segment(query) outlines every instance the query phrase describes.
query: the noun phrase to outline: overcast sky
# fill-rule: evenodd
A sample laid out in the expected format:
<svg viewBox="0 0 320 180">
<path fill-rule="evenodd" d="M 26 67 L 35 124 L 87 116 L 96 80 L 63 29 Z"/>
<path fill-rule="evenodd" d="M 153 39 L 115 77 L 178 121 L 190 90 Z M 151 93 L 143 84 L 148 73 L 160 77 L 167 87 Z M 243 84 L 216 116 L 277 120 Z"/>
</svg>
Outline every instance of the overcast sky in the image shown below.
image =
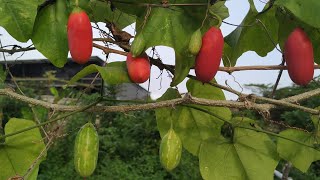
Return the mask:
<svg viewBox="0 0 320 180">
<path fill-rule="evenodd" d="M 244 71 L 240 72 L 235 72 L 231 75 L 223 72 L 218 72 L 215 78 L 216 78 L 217 82 L 226 86 L 225 81 L 230 86 L 238 91 L 242 91 L 245 93 L 252 93 L 250 89 L 245 89 L 244 85 L 253 83 L 256 84 L 274 84 L 278 75 L 278 71 Z M 252 65 L 277 65 L 281 63 L 281 54 L 275 50 L 274 50 L 265 57 L 260 57 L 254 52 L 247 52 L 240 57 L 237 62 L 237 66 Z M 152 98 L 158 98 L 166 91 L 170 84 L 171 80 L 166 72 L 163 71 L 162 78 L 156 78 L 160 75 L 160 71 L 155 67 L 152 68 L 150 90 Z M 235 24 L 240 24 L 249 8 L 248 0 L 229 0 L 225 3 L 229 9 L 230 17 L 224 21 Z M 174 53 L 173 49 L 165 47 L 157 47 L 157 50 L 165 64 L 174 64 Z M 7 45 L 18 44 L 22 46 L 29 46 L 32 42 L 30 41 L 26 43 L 18 43 L 0 26 L 0 38 L 3 45 Z M 34 51 L 27 52 L 19 59 L 40 59 L 45 57 L 38 52 Z M 285 70 L 278 87 L 284 87 L 293 84 Z M 235 27 L 225 24 L 221 27 L 224 37 L 235 29 Z M 108 60 L 108 62 L 115 61 L 124 61 L 125 57 L 123 56 L 112 54 Z M 93 54 L 94 56 L 98 56 L 104 60 L 105 60 L 105 56 L 99 49 L 94 49 Z M 254 0 L 258 10 L 262 9 L 264 5 L 260 0 Z M 186 92 L 185 81 L 178 86 L 179 92 Z M 227 99 L 237 99 L 237 96 L 227 92 L 225 92 Z M 124 29 L 130 33 L 134 33 L 134 24 Z M 7 60 L 14 60 L 22 54 L 17 54 L 13 56 L 6 56 Z M 141 86 L 147 89 L 148 87 L 148 82 L 141 84 Z M 98 37 L 100 36 L 96 31 L 93 36 Z M 315 76 L 319 75 L 319 70 L 315 71 Z M 0 59 L 4 58 L 0 55 Z M 101 27 L 105 27 L 102 24 Z"/>
</svg>

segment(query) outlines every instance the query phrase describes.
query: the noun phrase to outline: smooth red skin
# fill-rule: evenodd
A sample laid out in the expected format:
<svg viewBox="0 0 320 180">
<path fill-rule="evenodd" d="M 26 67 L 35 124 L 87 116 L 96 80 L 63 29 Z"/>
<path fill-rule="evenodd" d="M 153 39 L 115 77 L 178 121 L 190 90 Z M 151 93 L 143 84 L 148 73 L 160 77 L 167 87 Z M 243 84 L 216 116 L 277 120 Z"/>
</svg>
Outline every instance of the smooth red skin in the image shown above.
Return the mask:
<svg viewBox="0 0 320 180">
<path fill-rule="evenodd" d="M 134 58 L 133 58 L 131 53 L 128 53 L 126 62 L 129 76 L 132 81 L 136 83 L 142 83 L 148 80 L 150 76 L 150 63 L 148 57 L 145 55 Z"/>
<path fill-rule="evenodd" d="M 92 29 L 89 17 L 88 16 L 84 11 L 75 11 L 73 12 L 72 12 L 70 16 L 69 16 L 67 29 L 68 33 L 68 40 L 70 52 L 73 60 L 78 63 L 80 64 L 84 64 L 89 61 L 90 58 L 92 53 L 92 48 L 93 44 L 92 40 L 93 36 Z"/>
<path fill-rule="evenodd" d="M 311 42 L 306 33 L 300 28 L 296 28 L 289 36 L 286 42 L 285 41 L 284 51 L 284 55 L 286 63 L 288 68 L 288 72 L 290 77 L 293 82 L 299 85 L 306 85 L 313 79 L 314 71 L 314 62 L 313 47 Z"/>
<path fill-rule="evenodd" d="M 223 51 L 224 41 L 223 36 L 220 29 L 215 27 L 212 27 L 206 32 L 202 38 L 202 46 L 196 58 L 195 66 L 195 70 L 196 78 L 202 82 L 204 83 L 207 82 L 211 81 L 216 74 L 218 70 L 221 60 Z"/>
</svg>

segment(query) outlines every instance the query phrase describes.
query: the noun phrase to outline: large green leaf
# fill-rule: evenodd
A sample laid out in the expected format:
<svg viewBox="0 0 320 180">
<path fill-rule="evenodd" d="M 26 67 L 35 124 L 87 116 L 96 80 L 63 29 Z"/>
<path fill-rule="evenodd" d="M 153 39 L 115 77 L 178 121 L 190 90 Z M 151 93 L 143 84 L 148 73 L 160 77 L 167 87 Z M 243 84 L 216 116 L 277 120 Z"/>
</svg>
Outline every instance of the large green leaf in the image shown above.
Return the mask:
<svg viewBox="0 0 320 180">
<path fill-rule="evenodd" d="M 239 128 L 234 128 L 234 135 L 232 139 L 227 139 L 221 136 L 205 140 L 201 145 L 199 155 L 200 171 L 203 178 L 208 180 L 215 179 L 235 179 L 239 180 L 256 179 L 270 180 L 273 179 L 273 173 L 278 163 L 279 159 L 276 151 L 276 147 L 272 140 L 265 134 L 250 130 Z M 237 120 L 237 121 L 239 125 L 239 120 Z"/>
<path fill-rule="evenodd" d="M 39 0 L 23 0 L 25 1 L 17 0 L 0 0 L 0 26 L 4 27 L 8 32 L 12 36 L 17 40 L 22 42 L 26 42 L 30 39 L 32 35 L 33 27 L 37 12 L 37 8 L 39 4 Z"/>
<path fill-rule="evenodd" d="M 165 108 L 157 109 L 156 112 L 157 123 L 160 134 L 163 137 L 170 128 L 172 123 L 174 129 L 181 139 L 184 147 L 190 152 L 195 155 L 198 155 L 198 152 L 201 141 L 209 138 L 219 136 L 223 122 L 220 118 L 214 117 L 209 114 L 188 106 L 178 106 L 171 108 Z M 192 80 L 188 80 L 187 85 L 188 91 L 194 96 L 204 98 L 220 100 L 225 99 L 224 95 L 220 89 L 207 85 L 203 85 L 199 82 Z M 231 116 L 231 111 L 227 108 L 215 107 L 193 106 L 194 107 L 209 111 L 213 114 L 226 120 L 230 120 Z M 164 100 L 176 98 L 180 97 L 179 92 L 173 89 L 168 89 L 166 93 L 159 100 Z"/>
<path fill-rule="evenodd" d="M 81 8 L 85 10 L 88 14 L 92 22 L 106 22 L 106 21 L 114 23 L 118 26 L 117 27 L 121 29 L 131 24 L 135 21 L 136 17 L 133 15 L 129 15 L 117 9 L 112 10 L 110 6 L 110 3 L 106 1 L 105 2 L 97 0 L 90 0 L 92 1 L 84 0 L 79 0 L 79 4 Z M 75 7 L 75 1 L 71 1 L 71 7 Z"/>
<path fill-rule="evenodd" d="M 65 0 L 58 0 L 55 4 L 47 6 L 40 11 L 37 16 L 35 24 L 33 33 L 32 40 L 37 50 L 41 52 L 45 56 L 57 67 L 63 67 L 67 60 L 68 53 L 69 49 L 68 47 L 67 32 L 67 26 L 68 16 L 66 4 Z"/>
<path fill-rule="evenodd" d="M 159 1 L 152 1 L 142 0 L 133 2 L 128 0 L 124 0 L 123 3 L 115 3 L 115 6 L 120 8 L 123 11 L 137 16 L 136 30 L 138 34 L 142 32 L 146 42 L 146 49 L 153 46 L 160 46 L 160 45 L 172 47 L 175 51 L 175 74 L 171 86 L 175 86 L 185 79 L 188 74 L 190 69 L 194 64 L 195 56 L 191 55 L 188 49 L 190 38 L 194 31 L 200 28 L 206 13 L 206 6 L 171 6 L 167 8 L 151 6 L 151 7 L 137 5 L 140 3 L 159 3 Z M 207 3 L 207 0 L 197 0 L 193 1 L 189 0 L 178 0 L 174 3 Z M 208 19 L 203 27 L 202 31 L 205 31 L 209 28 L 208 24 L 213 25 L 210 20 L 213 18 L 209 18 Z M 228 9 L 224 8 L 217 12 L 218 15 L 222 13 L 221 18 L 225 17 Z M 220 3 L 216 6 L 223 7 Z"/>
<path fill-rule="evenodd" d="M 310 166 L 312 162 L 317 161 L 315 160 L 320 160 L 320 151 L 314 149 L 310 147 L 304 146 L 295 142 L 280 138 L 278 138 L 277 145 L 277 149 L 281 157 L 282 158 L 286 160 L 291 162 L 295 167 L 303 172 L 306 172 Z M 290 129 L 283 131 L 279 134 L 290 139 L 293 139 L 297 141 L 302 142 L 310 146 L 312 146 L 319 145 L 319 141 L 320 139 L 313 134 L 314 133 L 309 133 L 302 131 L 294 129 Z"/>
<path fill-rule="evenodd" d="M 276 11 L 276 17 L 279 23 L 279 30 L 278 39 L 281 49 L 283 49 L 284 45 L 285 42 L 291 32 L 297 27 L 302 27 L 308 36 L 311 41 L 313 45 L 314 59 L 315 62 L 319 64 L 320 62 L 320 29 L 312 27 L 302 22 L 294 17 L 290 14 L 285 11 L 281 10 Z"/>
<path fill-rule="evenodd" d="M 115 84 L 126 83 L 131 82 L 131 81 L 128 75 L 125 62 L 113 62 L 107 64 L 106 67 L 103 67 L 93 64 L 86 67 L 79 72 L 69 81 L 68 85 L 75 83 L 75 82 L 84 77 L 90 74 L 94 73 L 99 72 L 104 81 L 105 81 L 109 84 Z"/>
<path fill-rule="evenodd" d="M 253 3 L 253 0 L 249 0 L 250 4 L 250 10 L 241 24 L 241 26 L 237 27 L 234 31 L 225 38 L 225 44 L 223 60 L 225 66 L 234 66 L 238 58 L 245 52 L 250 51 L 254 51 L 261 56 L 265 56 L 276 47 L 274 45 L 272 42 L 273 40 L 277 45 L 278 26 L 279 26 L 275 18 L 276 8 L 272 8 L 265 13 L 259 15 Z M 259 21 L 255 20 L 259 18 Z M 259 22 L 261 20 L 262 24 Z"/>
<path fill-rule="evenodd" d="M 17 175 L 22 176 L 26 174 L 28 170 L 35 161 L 39 156 L 41 152 L 45 149 L 45 145 L 41 136 L 39 129 L 33 129 L 14 136 L 7 137 L 5 140 L 5 143 L 0 145 L 0 170 L 1 168 L 0 179 L 5 180 L 9 178 Z M 27 120 L 14 118 L 9 120 L 5 127 L 5 134 L 9 134 L 34 125 L 36 124 L 32 121 Z M 37 178 L 38 171 L 40 162 L 45 159 L 46 153 L 38 161 L 35 165 L 35 167 L 29 175 L 24 179 L 28 179 L 32 180 Z"/>
<path fill-rule="evenodd" d="M 298 18 L 302 21 L 311 26 L 316 28 L 320 28 L 320 21 L 319 17 L 320 1 L 318 0 L 276 0 L 275 3 L 277 5 L 286 7 L 292 13 Z"/>
</svg>

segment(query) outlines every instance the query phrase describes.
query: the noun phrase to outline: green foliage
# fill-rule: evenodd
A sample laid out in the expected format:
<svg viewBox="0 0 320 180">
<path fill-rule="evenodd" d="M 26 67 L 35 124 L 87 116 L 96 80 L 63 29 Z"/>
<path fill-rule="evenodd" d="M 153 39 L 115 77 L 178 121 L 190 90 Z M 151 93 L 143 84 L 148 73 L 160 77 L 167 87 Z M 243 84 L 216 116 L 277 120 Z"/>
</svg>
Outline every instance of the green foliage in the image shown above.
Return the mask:
<svg viewBox="0 0 320 180">
<path fill-rule="evenodd" d="M 276 8 L 272 8 L 264 14 L 259 14 L 254 5 L 253 0 L 249 0 L 250 4 L 250 8 L 248 13 L 243 21 L 240 26 L 235 29 L 232 33 L 225 37 L 225 41 L 224 56 L 223 61 L 226 66 L 234 66 L 238 58 L 245 52 L 250 51 L 254 51 L 261 56 L 265 56 L 276 47 L 274 45 L 272 42 L 277 40 L 278 30 L 278 23 L 274 21 L 275 17 Z M 256 20 L 259 19 L 259 21 Z"/>
<path fill-rule="evenodd" d="M 42 9 L 38 14 L 33 28 L 33 32 L 32 41 L 37 49 L 39 51 L 51 61 L 55 66 L 59 67 L 63 67 L 67 60 L 68 53 L 69 49 L 68 50 L 67 30 L 66 28 L 69 14 L 67 8 L 67 2 L 64 0 L 59 0 L 53 5 L 47 6 Z"/>
<path fill-rule="evenodd" d="M 320 28 L 320 20 L 317 18 L 314 17 L 318 16 L 318 12 L 320 7 L 320 2 L 317 0 L 310 0 L 306 1 L 302 0 L 278 0 L 274 2 L 276 5 L 283 6 L 293 13 L 294 15 L 302 21 L 316 28 Z"/>
<path fill-rule="evenodd" d="M 37 179 L 37 176 L 40 162 L 44 160 L 46 156 L 45 145 L 41 135 L 39 129 L 35 129 L 28 131 L 24 132 L 17 135 L 6 138 L 4 143 L 0 145 L 0 169 L 2 169 L 0 176 L 0 179 L 8 179 L 17 175 L 23 176 L 27 173 L 29 168 L 35 163 L 34 167 L 30 173 L 26 177 L 29 179 Z M 33 121 L 21 119 L 11 118 L 8 123 L 6 123 L 5 129 L 5 134 L 10 134 L 18 131 L 27 127 L 34 126 L 35 124 Z M 45 152 L 36 163 L 36 161 L 41 153 L 43 151 Z"/>
<path fill-rule="evenodd" d="M 211 112 L 217 116 L 217 118 L 207 113 L 199 111 L 191 107 L 182 106 L 178 106 L 174 108 L 161 108 L 156 110 L 157 121 L 157 125 L 159 130 L 162 137 L 166 134 L 171 127 L 172 123 L 172 127 L 181 139 L 184 147 L 191 153 L 197 156 L 201 142 L 211 137 L 217 137 L 220 133 L 220 129 L 223 123 L 223 121 L 219 118 L 221 118 L 227 121 L 231 119 L 231 112 L 228 108 L 216 107 L 194 106 Z M 188 91 L 195 97 L 212 99 L 219 100 L 225 99 L 223 92 L 219 89 L 208 85 L 202 85 L 201 83 L 194 80 L 188 80 L 187 85 Z M 160 100 L 163 100 L 181 97 L 175 89 L 168 89 L 167 91 Z"/>
<path fill-rule="evenodd" d="M 33 30 L 33 24 L 34 24 L 37 13 L 37 9 L 38 5 L 42 2 L 39 0 L 30 0 L 26 1 L 14 0 L 0 0 L 0 26 L 4 27 L 10 34 L 12 36 L 17 40 L 22 42 L 26 42 L 27 41 L 31 38 Z"/>
<path fill-rule="evenodd" d="M 297 168 L 303 172 L 306 172 L 310 166 L 312 162 L 319 160 L 320 160 L 320 151 L 309 147 L 303 146 L 301 146 L 301 144 L 296 143 L 284 139 L 278 138 L 277 143 L 277 149 L 281 157 L 286 160 L 290 162 Z M 314 136 L 314 134 L 301 131 L 302 130 L 289 129 L 284 131 L 283 131 L 279 134 L 281 135 L 288 138 L 297 140 L 306 144 L 310 145 L 311 147 L 314 145 L 319 145 L 318 141 L 319 141 L 318 137 Z"/>
<path fill-rule="evenodd" d="M 237 177 L 237 179 L 273 179 L 273 172 L 278 163 L 279 159 L 276 150 L 276 146 L 270 138 L 269 136 L 263 133 L 241 128 L 246 126 L 251 127 L 250 123 L 254 123 L 254 120 L 239 118 L 235 118 L 231 120 L 238 126 L 241 125 L 243 126 L 232 129 L 232 134 L 231 138 L 219 137 L 208 139 L 202 142 L 199 154 L 200 169 L 203 179 L 232 179 L 233 177 Z M 260 165 L 262 161 L 264 165 Z"/>
<path fill-rule="evenodd" d="M 89 74 L 97 72 L 99 72 L 104 81 L 111 85 L 123 83 L 131 82 L 131 81 L 128 75 L 125 62 L 111 62 L 113 63 L 109 63 L 106 67 L 101 67 L 93 64 L 88 66 L 87 66 L 79 72 L 69 81 L 68 85 L 69 85 L 88 75 Z"/>
<path fill-rule="evenodd" d="M 86 179 L 200 179 L 200 176 L 197 159 L 185 151 L 182 156 L 184 157 L 181 162 L 180 166 L 171 173 L 166 172 L 162 167 L 159 160 L 159 154 L 160 137 L 156 127 L 155 117 L 153 112 L 143 112 L 139 112 L 126 114 L 116 113 L 111 113 L 101 114 L 101 122 L 98 128 L 98 132 L 100 139 L 99 146 L 99 157 L 97 167 L 93 175 Z M 85 112 L 72 117 L 65 129 L 67 136 L 58 140 L 48 152 L 47 160 L 41 164 L 38 179 L 82 179 L 75 172 L 73 164 L 73 145 L 77 131 L 91 116 Z"/>
<path fill-rule="evenodd" d="M 141 11 L 135 11 L 137 18 L 136 31 L 139 33 L 143 33 L 146 44 L 146 48 L 154 46 L 162 45 L 172 47 L 175 51 L 175 75 L 171 84 L 171 86 L 177 85 L 182 81 L 183 81 L 189 72 L 190 69 L 194 64 L 195 57 L 188 51 L 189 42 L 193 32 L 200 28 L 203 20 L 205 16 L 205 7 L 201 6 L 197 7 L 197 6 L 190 8 L 191 7 L 176 6 L 172 6 L 174 7 L 166 8 L 157 7 L 151 8 L 146 8 Z M 198 0 L 196 1 L 192 1 L 192 3 L 205 3 L 208 1 L 202 0 Z M 184 0 L 179 0 L 174 3 L 187 3 Z M 205 32 L 208 28 L 207 26 L 203 29 Z M 225 16 L 226 12 L 225 11 L 223 15 Z M 123 10 L 127 10 L 128 6 L 127 8 Z"/>
<path fill-rule="evenodd" d="M 105 22 L 105 21 L 114 23 L 118 28 L 122 29 L 131 24 L 135 21 L 136 17 L 132 15 L 127 14 L 117 9 L 111 9 L 111 4 L 109 3 L 97 0 L 89 0 L 91 1 L 85 0 L 79 0 L 79 6 L 87 12 L 92 22 Z M 74 8 L 75 6 L 75 0 L 71 1 L 70 2 L 70 8 Z"/>
</svg>

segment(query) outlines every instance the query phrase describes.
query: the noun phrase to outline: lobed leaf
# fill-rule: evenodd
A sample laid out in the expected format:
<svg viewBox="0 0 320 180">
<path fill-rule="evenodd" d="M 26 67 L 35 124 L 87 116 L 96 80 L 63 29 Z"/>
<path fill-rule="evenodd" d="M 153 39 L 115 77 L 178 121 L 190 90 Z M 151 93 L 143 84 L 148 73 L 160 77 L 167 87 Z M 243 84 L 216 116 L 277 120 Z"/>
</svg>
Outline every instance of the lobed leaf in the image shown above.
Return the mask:
<svg viewBox="0 0 320 180">
<path fill-rule="evenodd" d="M 277 143 L 277 150 L 282 158 L 292 163 L 295 167 L 303 172 L 307 172 L 308 168 L 310 167 L 311 163 L 317 160 L 320 160 L 320 151 L 310 147 L 304 146 L 295 142 L 280 138 L 278 138 Z M 287 137 L 287 138 L 296 140 L 311 146 L 318 145 L 319 145 L 319 140 L 313 133 L 309 133 L 302 131 L 294 129 L 290 129 L 280 132 L 281 137 L 282 136 Z"/>
<path fill-rule="evenodd" d="M 224 50 L 223 61 L 225 66 L 235 66 L 237 59 L 244 53 L 248 51 L 254 51 L 260 56 L 265 56 L 271 51 L 275 48 L 273 41 L 277 44 L 278 34 L 278 28 L 279 24 L 275 20 L 275 16 L 276 8 L 272 8 L 265 13 L 259 14 L 254 5 L 252 0 L 249 0 L 250 4 L 250 9 L 244 20 L 242 22 L 232 33 L 225 37 L 225 46 Z M 259 21 L 256 20 L 259 19 Z"/>
</svg>

